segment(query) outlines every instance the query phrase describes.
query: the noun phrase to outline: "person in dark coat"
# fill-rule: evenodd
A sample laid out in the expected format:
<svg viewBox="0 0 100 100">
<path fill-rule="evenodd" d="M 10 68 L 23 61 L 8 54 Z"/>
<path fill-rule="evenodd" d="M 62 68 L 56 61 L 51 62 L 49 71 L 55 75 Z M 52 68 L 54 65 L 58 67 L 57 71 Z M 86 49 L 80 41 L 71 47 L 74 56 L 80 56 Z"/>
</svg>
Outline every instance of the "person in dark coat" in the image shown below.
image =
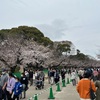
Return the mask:
<svg viewBox="0 0 100 100">
<path fill-rule="evenodd" d="M 31 69 L 29 72 L 29 76 L 30 86 L 34 85 L 33 84 L 33 71 Z"/>
<path fill-rule="evenodd" d="M 96 99 L 94 100 L 100 100 L 100 81 L 96 81 L 95 86 L 97 87 L 96 94 Z"/>
<path fill-rule="evenodd" d="M 62 80 L 65 80 L 65 76 L 66 72 L 64 68 L 61 70 L 61 74 Z"/>
<path fill-rule="evenodd" d="M 28 80 L 25 74 L 26 73 L 22 73 L 22 77 L 21 77 L 20 81 L 23 86 L 23 91 L 24 95 L 23 99 L 27 98 L 26 97 L 26 91 L 28 88 Z M 21 97 L 22 99 L 22 94 Z"/>
<path fill-rule="evenodd" d="M 56 70 L 55 69 L 54 78 L 55 83 L 58 83 L 59 81 L 60 75 L 59 77 L 59 72 Z"/>
</svg>

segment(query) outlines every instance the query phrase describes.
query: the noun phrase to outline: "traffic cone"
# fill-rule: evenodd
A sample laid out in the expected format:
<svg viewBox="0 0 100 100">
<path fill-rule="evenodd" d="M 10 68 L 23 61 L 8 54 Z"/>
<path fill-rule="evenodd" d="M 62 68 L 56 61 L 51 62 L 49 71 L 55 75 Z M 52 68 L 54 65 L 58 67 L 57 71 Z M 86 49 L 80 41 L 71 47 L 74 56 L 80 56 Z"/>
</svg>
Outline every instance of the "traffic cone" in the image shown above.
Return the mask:
<svg viewBox="0 0 100 100">
<path fill-rule="evenodd" d="M 69 79 L 68 77 L 67 80 L 67 84 L 70 84 Z"/>
<path fill-rule="evenodd" d="M 38 100 L 37 94 L 36 95 L 35 93 L 34 100 Z"/>
<path fill-rule="evenodd" d="M 50 92 L 48 100 L 49 99 L 55 99 L 55 96 L 54 98 L 52 87 L 50 87 Z"/>
<path fill-rule="evenodd" d="M 56 89 L 57 92 L 61 91 L 60 86 L 59 82 L 58 84 L 57 82 L 57 91 Z"/>
<path fill-rule="evenodd" d="M 66 87 L 65 83 L 65 79 L 63 80 L 62 81 L 62 87 Z"/>
</svg>

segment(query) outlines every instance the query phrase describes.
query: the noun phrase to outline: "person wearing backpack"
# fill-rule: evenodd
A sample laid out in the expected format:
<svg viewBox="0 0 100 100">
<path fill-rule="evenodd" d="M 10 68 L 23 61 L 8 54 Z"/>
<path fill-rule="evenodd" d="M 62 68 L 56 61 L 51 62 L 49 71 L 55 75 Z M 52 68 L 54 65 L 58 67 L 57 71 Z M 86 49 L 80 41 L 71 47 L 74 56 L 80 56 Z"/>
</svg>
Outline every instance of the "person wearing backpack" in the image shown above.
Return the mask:
<svg viewBox="0 0 100 100">
<path fill-rule="evenodd" d="M 16 79 L 15 88 L 14 86 L 13 92 L 14 96 L 13 94 L 13 99 L 11 100 L 15 100 L 15 99 L 19 100 L 19 97 L 23 89 L 23 87 L 21 83 L 20 82 L 18 77 L 14 78 Z"/>
</svg>

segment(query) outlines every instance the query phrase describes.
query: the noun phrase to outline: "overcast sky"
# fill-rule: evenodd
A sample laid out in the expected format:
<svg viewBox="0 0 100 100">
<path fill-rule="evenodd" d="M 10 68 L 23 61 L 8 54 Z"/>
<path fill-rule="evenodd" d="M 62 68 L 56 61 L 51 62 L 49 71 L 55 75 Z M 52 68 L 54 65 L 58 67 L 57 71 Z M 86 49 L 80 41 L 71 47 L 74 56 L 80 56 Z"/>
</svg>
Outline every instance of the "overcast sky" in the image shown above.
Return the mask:
<svg viewBox="0 0 100 100">
<path fill-rule="evenodd" d="M 22 25 L 26 25 L 36 27 L 43 32 L 45 36 L 49 37 L 51 40 L 55 41 L 60 40 L 58 41 L 64 40 L 68 40 L 73 42 L 77 49 L 80 49 L 80 51 L 86 54 L 91 55 L 95 57 L 98 52 L 99 54 L 100 46 L 100 0 L 0 0 L 0 29 L 3 29 L 15 27 Z"/>
</svg>

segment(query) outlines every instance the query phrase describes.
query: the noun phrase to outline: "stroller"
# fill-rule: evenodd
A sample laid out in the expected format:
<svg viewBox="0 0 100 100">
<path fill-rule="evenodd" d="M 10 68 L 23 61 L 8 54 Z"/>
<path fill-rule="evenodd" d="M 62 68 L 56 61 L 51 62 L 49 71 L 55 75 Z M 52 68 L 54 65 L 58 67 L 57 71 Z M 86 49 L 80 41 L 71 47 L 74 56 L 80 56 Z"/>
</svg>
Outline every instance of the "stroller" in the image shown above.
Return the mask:
<svg viewBox="0 0 100 100">
<path fill-rule="evenodd" d="M 35 88 L 36 90 L 39 89 L 43 89 L 44 87 L 44 82 L 42 78 L 42 77 L 38 78 L 37 79 L 35 84 Z"/>
</svg>

